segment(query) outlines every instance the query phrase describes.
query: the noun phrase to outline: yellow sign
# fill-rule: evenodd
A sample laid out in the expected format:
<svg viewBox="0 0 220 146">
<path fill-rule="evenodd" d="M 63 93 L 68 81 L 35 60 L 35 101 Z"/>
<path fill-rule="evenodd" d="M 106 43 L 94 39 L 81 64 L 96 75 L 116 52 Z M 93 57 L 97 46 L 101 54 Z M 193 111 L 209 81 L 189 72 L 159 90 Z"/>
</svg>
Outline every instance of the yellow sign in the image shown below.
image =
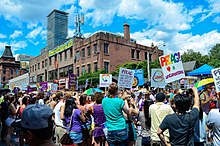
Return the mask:
<svg viewBox="0 0 220 146">
<path fill-rule="evenodd" d="M 52 56 L 67 49 L 73 45 L 73 39 L 68 40 L 66 43 L 65 43 L 61 45 L 50 51 L 49 52 L 49 56 Z"/>
</svg>

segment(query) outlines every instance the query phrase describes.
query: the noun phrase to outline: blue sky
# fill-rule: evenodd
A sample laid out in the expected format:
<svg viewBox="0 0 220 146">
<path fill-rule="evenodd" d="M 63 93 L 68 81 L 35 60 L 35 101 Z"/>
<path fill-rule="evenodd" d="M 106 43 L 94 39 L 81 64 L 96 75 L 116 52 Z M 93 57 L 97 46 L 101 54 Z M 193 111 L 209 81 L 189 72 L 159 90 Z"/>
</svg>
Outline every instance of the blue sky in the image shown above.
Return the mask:
<svg viewBox="0 0 220 146">
<path fill-rule="evenodd" d="M 103 30 L 123 35 L 123 22 L 130 24 L 131 33 L 131 37 L 135 39 L 138 43 L 146 45 L 151 45 L 152 42 L 161 49 L 163 49 L 165 54 L 175 51 L 185 51 L 188 49 L 199 51 L 203 54 L 207 54 L 210 49 L 217 43 L 220 43 L 220 0 L 136 0 L 70 0 L 0 0 L 0 53 L 2 53 L 5 45 L 11 45 L 14 54 L 26 54 L 35 56 L 39 54 L 41 49 L 46 46 L 47 30 L 46 31 L 47 23 L 46 16 L 54 9 L 58 9 L 69 13 L 69 27 L 68 36 L 71 37 L 74 33 L 74 18 L 77 11 L 85 15 L 85 24 L 82 28 L 83 33 L 86 37 L 99 30 Z M 164 42 L 166 46 L 161 46 Z"/>
</svg>

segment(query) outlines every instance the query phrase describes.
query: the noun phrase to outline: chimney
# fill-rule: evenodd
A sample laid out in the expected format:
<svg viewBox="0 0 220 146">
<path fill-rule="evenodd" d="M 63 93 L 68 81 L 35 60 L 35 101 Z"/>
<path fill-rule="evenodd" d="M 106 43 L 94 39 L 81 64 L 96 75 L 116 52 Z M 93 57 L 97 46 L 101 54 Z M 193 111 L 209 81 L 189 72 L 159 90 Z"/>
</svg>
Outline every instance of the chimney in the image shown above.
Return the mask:
<svg viewBox="0 0 220 146">
<path fill-rule="evenodd" d="M 130 43 L 130 28 L 129 24 L 125 23 L 124 23 L 123 27 L 124 25 L 124 39 L 129 41 Z"/>
</svg>

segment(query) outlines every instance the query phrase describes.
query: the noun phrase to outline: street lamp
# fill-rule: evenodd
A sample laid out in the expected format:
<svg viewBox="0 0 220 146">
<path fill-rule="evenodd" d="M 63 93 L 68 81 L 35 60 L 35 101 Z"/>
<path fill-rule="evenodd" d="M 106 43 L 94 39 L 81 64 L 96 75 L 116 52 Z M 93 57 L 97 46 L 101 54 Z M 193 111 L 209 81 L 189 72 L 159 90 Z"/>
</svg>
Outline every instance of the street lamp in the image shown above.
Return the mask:
<svg viewBox="0 0 220 146">
<path fill-rule="evenodd" d="M 148 81 L 150 81 L 150 63 L 149 65 L 150 57 L 149 59 L 150 55 L 150 54 L 151 53 L 147 52 L 147 67 L 148 77 Z M 164 46 L 165 48 L 166 44 L 164 43 L 157 46 L 154 46 L 152 42 L 152 46 L 151 47 L 155 49 L 152 51 L 152 53 L 153 55 L 160 46 Z"/>
</svg>

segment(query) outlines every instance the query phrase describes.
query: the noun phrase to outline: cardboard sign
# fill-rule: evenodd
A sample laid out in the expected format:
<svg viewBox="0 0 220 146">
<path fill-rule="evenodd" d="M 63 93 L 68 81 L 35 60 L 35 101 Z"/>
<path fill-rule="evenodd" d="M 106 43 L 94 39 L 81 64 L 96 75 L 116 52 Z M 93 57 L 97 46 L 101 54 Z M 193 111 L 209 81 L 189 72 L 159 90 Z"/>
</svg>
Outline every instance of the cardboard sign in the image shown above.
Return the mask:
<svg viewBox="0 0 220 146">
<path fill-rule="evenodd" d="M 160 63 L 164 76 L 165 82 L 168 83 L 178 80 L 185 77 L 185 74 L 182 63 L 180 52 L 175 52 L 177 53 L 171 53 L 173 54 L 166 55 L 159 57 Z"/>
<path fill-rule="evenodd" d="M 211 70 L 213 77 L 215 85 L 215 86 L 217 93 L 220 92 L 220 68 L 215 68 L 217 69 L 213 69 Z"/>
<path fill-rule="evenodd" d="M 121 88 L 132 88 L 132 86 L 134 79 L 134 70 L 127 69 L 123 68 L 120 68 L 118 80 L 118 87 Z"/>
<path fill-rule="evenodd" d="M 111 85 L 112 81 L 112 74 L 100 74 L 99 83 L 100 85 L 98 86 L 103 87 L 108 87 L 110 83 Z"/>
<path fill-rule="evenodd" d="M 166 83 L 164 79 L 164 75 L 162 71 L 162 69 L 152 69 L 151 72 L 151 87 L 155 87 L 164 88 L 166 85 Z"/>
<path fill-rule="evenodd" d="M 133 70 L 135 71 L 134 75 L 134 79 L 132 87 L 133 86 L 142 86 L 144 83 L 144 73 L 142 69 L 135 69 L 137 70 Z"/>
</svg>

